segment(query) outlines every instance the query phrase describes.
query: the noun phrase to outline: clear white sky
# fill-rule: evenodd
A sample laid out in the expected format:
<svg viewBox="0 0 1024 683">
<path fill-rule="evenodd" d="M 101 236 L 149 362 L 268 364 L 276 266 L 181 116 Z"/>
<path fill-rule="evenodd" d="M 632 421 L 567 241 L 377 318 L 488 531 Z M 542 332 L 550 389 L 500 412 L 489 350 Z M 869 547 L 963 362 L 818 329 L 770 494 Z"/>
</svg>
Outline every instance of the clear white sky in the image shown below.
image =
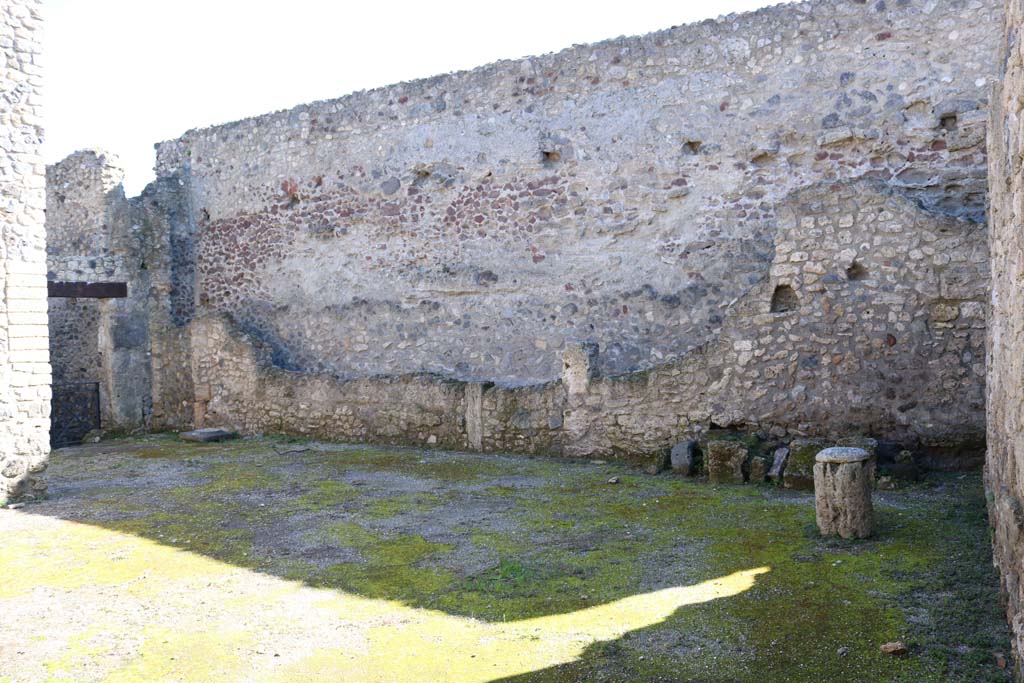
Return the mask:
<svg viewBox="0 0 1024 683">
<path fill-rule="evenodd" d="M 152 179 L 153 143 L 178 137 L 188 129 L 212 125 L 395 82 L 471 68 L 497 60 L 553 52 L 574 44 L 648 32 L 715 16 L 776 4 L 779 0 L 474 0 L 45 0 L 46 161 L 54 162 L 78 149 L 94 147 L 118 154 L 127 171 L 126 192 L 134 196 Z"/>
</svg>

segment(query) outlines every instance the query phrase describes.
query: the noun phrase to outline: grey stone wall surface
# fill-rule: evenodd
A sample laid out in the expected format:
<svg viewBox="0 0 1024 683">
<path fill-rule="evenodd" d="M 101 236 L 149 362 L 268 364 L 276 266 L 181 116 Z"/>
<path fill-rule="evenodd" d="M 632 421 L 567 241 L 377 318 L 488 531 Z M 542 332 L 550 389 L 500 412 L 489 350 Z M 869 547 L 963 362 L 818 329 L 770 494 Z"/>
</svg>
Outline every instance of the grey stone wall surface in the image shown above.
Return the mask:
<svg viewBox="0 0 1024 683">
<path fill-rule="evenodd" d="M 128 295 L 124 299 L 58 298 L 50 299 L 49 320 L 55 382 L 99 382 L 102 429 L 124 431 L 186 427 L 192 424 L 191 406 L 193 401 L 187 331 L 175 309 L 181 299 L 175 288 L 175 226 L 182 202 L 174 179 L 161 179 L 137 198 L 125 198 L 122 185 L 123 171 L 115 157 L 101 151 L 85 149 L 47 168 L 47 262 L 49 280 L 69 282 L 126 282 Z"/>
<path fill-rule="evenodd" d="M 873 2 L 814 0 L 397 85 L 185 134 L 157 147 L 157 181 L 138 198 L 126 200 L 118 189 L 69 199 L 50 215 L 53 275 L 94 267 L 123 272 L 135 299 L 123 309 L 149 359 L 148 373 L 121 393 L 142 405 L 141 423 L 154 427 L 222 425 L 248 432 L 280 431 L 334 438 L 528 452 L 643 458 L 718 426 L 759 431 L 778 439 L 866 434 L 897 441 L 940 466 L 976 463 L 985 449 L 986 127 L 1003 10 L 1000 0 Z M 50 173 L 71 195 L 114 179 L 92 153 L 72 157 Z M 80 236 L 96 230 L 119 238 L 89 242 Z M 97 351 L 105 351 L 102 319 Z"/>
<path fill-rule="evenodd" d="M 936 225 L 952 217 L 983 224 L 985 208 L 985 124 L 1002 8 L 998 0 L 875 2 L 816 0 L 603 43 L 366 92 L 186 134 L 158 149 L 158 174 L 185 182 L 193 230 L 194 304 L 199 311 L 223 312 L 271 347 L 278 367 L 345 378 L 427 371 L 462 380 L 518 385 L 555 380 L 566 340 L 585 339 L 601 344 L 600 371 L 618 373 L 653 368 L 715 339 L 725 309 L 764 279 L 772 261 L 781 201 L 801 187 L 859 178 L 878 180 L 918 204 Z"/>
<path fill-rule="evenodd" d="M 56 393 L 67 383 L 96 382 L 99 386 L 100 425 L 106 429 L 129 430 L 145 426 L 151 410 L 150 365 L 147 314 L 149 296 L 142 252 L 144 241 L 131 213 L 131 204 L 125 199 L 122 186 L 123 172 L 115 157 L 87 149 L 47 168 L 47 277 L 54 282 L 127 282 L 127 299 L 50 298 L 50 346 Z"/>
<path fill-rule="evenodd" d="M 1001 574 L 1013 636 L 1013 643 L 1018 676 L 1024 651 L 1024 226 L 1024 167 L 1021 162 L 1024 151 L 1024 51 L 1021 42 L 1024 25 L 1024 1 L 1009 0 L 1007 4 L 1007 25 L 1000 60 L 1006 70 L 1003 81 L 995 90 L 991 115 L 989 146 L 990 162 L 990 233 L 992 282 L 988 334 L 989 363 L 987 381 L 988 447 L 985 471 L 990 516 L 994 529 L 993 539 L 995 563 Z"/>
<path fill-rule="evenodd" d="M 49 451 L 50 367 L 48 353 L 44 211 L 44 166 L 39 152 L 42 139 L 40 44 L 41 19 L 39 2 L 32 0 L 14 0 L 0 4 L 0 505 L 12 499 L 41 496 L 47 487 L 41 476 Z"/>
</svg>

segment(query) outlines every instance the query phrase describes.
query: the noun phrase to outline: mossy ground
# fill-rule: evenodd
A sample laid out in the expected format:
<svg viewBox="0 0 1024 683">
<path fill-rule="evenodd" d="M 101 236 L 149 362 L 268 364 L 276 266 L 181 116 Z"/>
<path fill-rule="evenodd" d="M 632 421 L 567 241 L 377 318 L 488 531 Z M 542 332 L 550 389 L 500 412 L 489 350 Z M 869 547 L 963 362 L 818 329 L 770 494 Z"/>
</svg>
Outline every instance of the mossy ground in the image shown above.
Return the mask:
<svg viewBox="0 0 1024 683">
<path fill-rule="evenodd" d="M 669 475 L 649 476 L 616 464 L 298 443 L 267 439 L 205 445 L 185 444 L 172 435 L 113 441 L 55 453 L 49 475 L 53 496 L 42 503 L 0 513 L 7 530 L 0 562 L 0 681 L 498 681 L 886 682 L 1009 681 L 1009 671 L 997 668 L 993 653 L 1008 651 L 1008 637 L 998 601 L 979 475 L 943 475 L 910 489 L 876 494 L 877 537 L 860 543 L 819 539 L 814 526 L 812 496 L 760 486 L 715 487 Z M 878 645 L 895 639 L 910 645 L 908 657 L 882 656 Z"/>
</svg>

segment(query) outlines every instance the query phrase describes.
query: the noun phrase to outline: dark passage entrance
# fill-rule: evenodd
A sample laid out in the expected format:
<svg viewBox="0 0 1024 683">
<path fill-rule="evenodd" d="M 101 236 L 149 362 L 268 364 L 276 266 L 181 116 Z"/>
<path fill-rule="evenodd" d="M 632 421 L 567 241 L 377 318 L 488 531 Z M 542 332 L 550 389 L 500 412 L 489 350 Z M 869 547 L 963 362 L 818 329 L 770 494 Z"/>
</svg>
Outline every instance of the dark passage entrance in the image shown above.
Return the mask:
<svg viewBox="0 0 1024 683">
<path fill-rule="evenodd" d="M 99 382 L 77 382 L 73 383 L 54 384 L 52 388 L 50 441 L 52 449 L 81 443 L 87 433 L 100 427 Z"/>
<path fill-rule="evenodd" d="M 123 282 L 99 282 L 49 281 L 48 285 L 49 303 L 50 353 L 53 372 L 50 441 L 51 449 L 81 443 L 87 433 L 101 427 L 100 380 L 104 377 L 103 356 L 100 346 L 101 330 L 107 325 L 101 304 L 102 300 L 125 298 L 127 294 L 127 284 Z"/>
</svg>

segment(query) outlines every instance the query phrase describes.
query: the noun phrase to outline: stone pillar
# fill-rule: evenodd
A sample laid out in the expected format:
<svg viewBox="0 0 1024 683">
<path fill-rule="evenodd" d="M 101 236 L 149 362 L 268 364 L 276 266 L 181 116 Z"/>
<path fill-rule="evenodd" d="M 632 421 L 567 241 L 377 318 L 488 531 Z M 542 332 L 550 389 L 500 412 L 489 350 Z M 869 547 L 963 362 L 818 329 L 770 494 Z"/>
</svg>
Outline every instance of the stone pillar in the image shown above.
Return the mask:
<svg viewBox="0 0 1024 683">
<path fill-rule="evenodd" d="M 48 347 L 44 198 L 45 166 L 39 153 L 42 137 L 40 97 L 41 73 L 39 59 L 40 2 L 34 0 L 9 0 L 0 5 L 0 79 L 4 84 L 0 107 L 0 505 L 14 499 L 40 497 L 47 487 L 39 475 L 45 468 L 49 451 L 50 369 Z"/>
<path fill-rule="evenodd" d="M 843 538 L 865 538 L 871 535 L 873 524 L 873 511 L 871 497 L 873 471 L 870 454 L 864 449 L 848 447 L 835 447 L 822 450 L 816 457 L 814 472 L 816 515 L 818 527 L 823 536 L 837 535 Z"/>
<path fill-rule="evenodd" d="M 563 415 L 563 429 L 565 436 L 564 453 L 570 456 L 585 456 L 590 454 L 591 448 L 588 440 L 591 417 L 587 407 L 587 398 L 592 380 L 596 375 L 597 362 L 599 350 L 598 344 L 591 342 L 573 342 L 567 344 L 563 357 L 562 383 L 566 391 L 566 405 Z"/>
<path fill-rule="evenodd" d="M 483 412 L 482 408 L 485 385 L 475 383 L 465 384 L 465 424 L 468 448 L 478 452 L 483 450 Z"/>
<path fill-rule="evenodd" d="M 599 348 L 595 342 L 575 342 L 567 344 L 563 357 L 563 367 L 562 380 L 570 397 L 576 397 L 586 394 L 591 380 L 595 375 Z"/>
</svg>

